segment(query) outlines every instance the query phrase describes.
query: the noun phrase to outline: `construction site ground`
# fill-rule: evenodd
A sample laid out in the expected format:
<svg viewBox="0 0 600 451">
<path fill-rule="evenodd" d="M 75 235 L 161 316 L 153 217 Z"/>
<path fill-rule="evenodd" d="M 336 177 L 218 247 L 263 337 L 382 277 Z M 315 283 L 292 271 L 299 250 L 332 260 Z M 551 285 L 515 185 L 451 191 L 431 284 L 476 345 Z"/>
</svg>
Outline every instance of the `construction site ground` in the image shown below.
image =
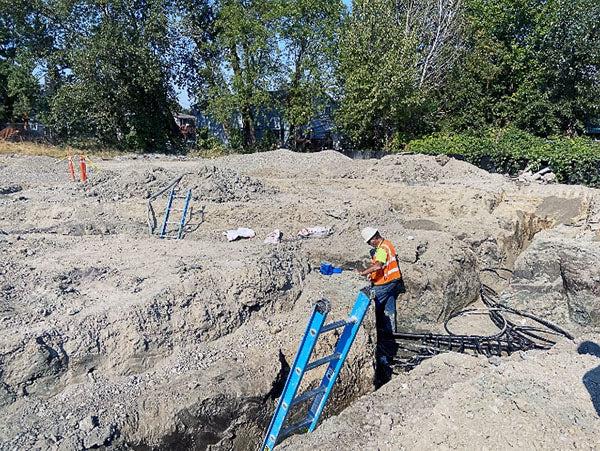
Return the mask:
<svg viewBox="0 0 600 451">
<path fill-rule="evenodd" d="M 351 270 L 367 263 L 369 249 L 360 236 L 361 227 L 374 226 L 397 247 L 407 290 L 398 301 L 399 330 L 441 332 L 448 315 L 466 307 L 482 307 L 478 292 L 483 281 L 496 289 L 503 304 L 546 318 L 571 332 L 576 340 L 561 340 L 552 350 L 519 352 L 499 360 L 448 352 L 427 360 L 409 373 L 397 374 L 377 391 L 374 313 L 369 311 L 336 386 L 322 422 L 314 433 L 294 436 L 279 445 L 284 449 L 599 449 L 600 424 L 600 190 L 576 186 L 524 183 L 500 174 L 491 174 L 454 158 L 396 154 L 379 159 L 354 160 L 334 151 L 307 154 L 279 151 L 205 159 L 157 155 L 130 155 L 92 161 L 86 185 L 69 179 L 66 159 L 0 154 L 0 450 L 159 449 L 253 450 L 260 445 L 315 300 L 326 297 L 332 304 L 331 320 L 344 319 L 366 280 Z M 148 231 L 148 198 L 181 175 L 180 192 L 192 189 L 192 215 L 182 240 L 162 239 Z M 452 326 L 466 334 L 485 334 L 494 327 L 485 317 L 458 318 Z M 241 227 L 254 229 L 256 237 L 228 242 L 223 232 Z M 317 271 L 323 261 L 345 268 L 342 273 L 326 277 Z M 299 231 L 317 227 L 332 231 L 326 238 L 300 237 Z M 152 202 L 159 226 L 168 194 Z M 279 245 L 262 242 L 276 228 L 284 234 Z M 335 332 L 318 345 L 323 356 L 336 340 Z M 507 268 L 506 281 L 483 269 Z M 309 373 L 306 384 L 314 384 L 323 373 Z"/>
</svg>

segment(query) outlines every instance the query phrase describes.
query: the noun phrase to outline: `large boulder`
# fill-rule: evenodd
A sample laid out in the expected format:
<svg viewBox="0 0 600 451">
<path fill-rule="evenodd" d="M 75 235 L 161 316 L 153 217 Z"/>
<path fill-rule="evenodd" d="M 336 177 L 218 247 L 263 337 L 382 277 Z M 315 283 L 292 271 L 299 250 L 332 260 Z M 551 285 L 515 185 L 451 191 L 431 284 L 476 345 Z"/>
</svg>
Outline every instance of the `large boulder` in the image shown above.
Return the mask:
<svg viewBox="0 0 600 451">
<path fill-rule="evenodd" d="M 530 245 L 516 261 L 512 280 L 509 288 L 503 297 L 510 305 L 548 319 L 568 328 L 587 330 L 600 328 L 600 241 L 596 240 L 593 234 L 576 229 L 562 227 L 539 233 Z"/>
<path fill-rule="evenodd" d="M 478 275 L 478 263 L 474 252 L 464 243 L 443 232 L 415 230 L 412 235 L 405 235 L 399 242 L 399 257 L 407 291 L 398 300 L 398 327 L 406 331 L 439 329 L 442 323 L 453 313 L 469 305 L 478 299 L 480 283 Z"/>
</svg>

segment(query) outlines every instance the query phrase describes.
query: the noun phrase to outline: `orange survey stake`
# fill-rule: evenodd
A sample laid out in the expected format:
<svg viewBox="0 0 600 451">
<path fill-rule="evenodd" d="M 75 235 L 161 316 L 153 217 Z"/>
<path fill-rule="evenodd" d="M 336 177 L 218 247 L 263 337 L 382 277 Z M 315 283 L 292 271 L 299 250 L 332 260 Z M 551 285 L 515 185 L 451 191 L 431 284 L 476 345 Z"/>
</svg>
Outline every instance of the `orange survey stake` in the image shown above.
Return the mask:
<svg viewBox="0 0 600 451">
<path fill-rule="evenodd" d="M 72 156 L 69 155 L 68 158 L 68 168 L 71 180 L 74 181 L 75 181 L 75 172 L 74 165 L 73 161 Z"/>
<path fill-rule="evenodd" d="M 80 180 L 85 183 L 87 180 L 87 172 L 85 159 L 84 155 L 80 155 Z"/>
</svg>

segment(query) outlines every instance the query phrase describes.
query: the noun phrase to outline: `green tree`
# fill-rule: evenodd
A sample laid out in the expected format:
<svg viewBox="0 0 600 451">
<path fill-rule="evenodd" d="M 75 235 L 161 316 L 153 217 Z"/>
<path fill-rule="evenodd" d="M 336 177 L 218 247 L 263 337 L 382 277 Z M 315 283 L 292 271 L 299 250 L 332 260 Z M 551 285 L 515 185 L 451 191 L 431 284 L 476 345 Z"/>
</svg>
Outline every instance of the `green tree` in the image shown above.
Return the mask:
<svg viewBox="0 0 600 451">
<path fill-rule="evenodd" d="M 269 111 L 281 111 L 293 132 L 311 119 L 326 99 L 326 91 L 331 88 L 332 63 L 343 6 L 340 1 L 314 0 L 225 0 L 210 2 L 202 0 L 180 0 L 182 19 L 179 27 L 181 58 L 180 62 L 185 69 L 181 73 L 200 109 L 224 125 L 231 140 L 235 141 L 236 132 L 241 124 L 241 147 L 248 150 L 257 147 L 256 127 Z"/>
<path fill-rule="evenodd" d="M 38 3 L 21 0 L 0 0 L 0 122 L 11 120 L 21 120 L 36 113 L 40 107 L 41 95 L 39 83 L 33 74 L 36 67 L 36 52 L 45 45 L 46 27 L 44 22 L 34 7 Z"/>
<path fill-rule="evenodd" d="M 450 0 L 401 0 L 392 2 L 384 0 L 356 0 L 353 4 L 352 13 L 345 26 L 341 41 L 338 74 L 342 91 L 342 98 L 337 120 L 343 131 L 358 147 L 395 147 L 410 138 L 430 130 L 431 115 L 435 112 L 434 93 L 443 86 L 460 52 L 463 21 L 462 2 Z"/>
<path fill-rule="evenodd" d="M 412 95 L 412 74 L 405 63 L 409 59 L 407 42 L 401 36 L 402 31 L 395 18 L 395 11 L 391 2 L 376 0 L 372 2 L 354 1 L 351 15 L 345 25 L 340 44 L 340 57 L 337 73 L 342 91 L 340 106 L 335 119 L 345 134 L 358 146 L 367 147 L 379 147 L 387 145 L 391 140 L 406 109 L 406 102 Z"/>
<path fill-rule="evenodd" d="M 281 14 L 279 32 L 279 46 L 281 53 L 281 63 L 282 81 L 279 88 L 284 94 L 281 108 L 289 128 L 290 140 L 293 148 L 297 147 L 298 135 L 302 127 L 307 125 L 312 119 L 331 105 L 335 81 L 333 73 L 335 65 L 340 31 L 345 11 L 342 1 L 326 0 L 284 0 L 281 4 Z"/>
<path fill-rule="evenodd" d="M 151 151 L 175 149 L 178 143 L 178 134 L 171 112 L 176 106 L 170 83 L 171 76 L 169 60 L 169 18 L 172 8 L 170 0 L 76 0 L 55 0 L 46 8 L 47 17 L 53 28 L 54 50 L 47 57 L 46 69 L 49 110 L 47 117 L 48 123 L 62 139 L 92 139 L 101 144 L 126 149 Z"/>
<path fill-rule="evenodd" d="M 257 111 L 268 104 L 270 100 L 269 92 L 275 84 L 276 70 L 276 51 L 277 45 L 275 31 L 278 4 L 276 0 L 226 0 L 213 2 L 193 0 L 183 0 L 181 4 L 183 15 L 181 26 L 182 49 L 187 52 L 182 62 L 187 83 L 200 108 L 224 125 L 226 131 L 232 141 L 240 119 L 242 131 L 242 148 L 249 149 L 256 145 L 256 131 Z"/>
<path fill-rule="evenodd" d="M 450 130 L 479 130 L 488 126 L 503 127 L 512 125 L 541 136 L 556 134 L 581 134 L 587 116 L 597 115 L 600 106 L 597 101 L 600 96 L 600 3 L 594 0 L 468 0 L 469 29 L 468 50 L 460 67 L 454 74 L 453 81 L 443 95 L 445 116 L 443 125 Z"/>
</svg>

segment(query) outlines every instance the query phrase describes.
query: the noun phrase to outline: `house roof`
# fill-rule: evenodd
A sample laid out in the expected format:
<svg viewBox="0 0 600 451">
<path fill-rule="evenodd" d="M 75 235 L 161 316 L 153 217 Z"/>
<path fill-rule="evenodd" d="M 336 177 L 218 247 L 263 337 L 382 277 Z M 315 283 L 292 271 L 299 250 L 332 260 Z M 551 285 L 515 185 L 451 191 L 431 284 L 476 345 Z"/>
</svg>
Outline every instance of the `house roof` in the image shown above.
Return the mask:
<svg viewBox="0 0 600 451">
<path fill-rule="evenodd" d="M 196 116 L 191 115 L 187 114 L 180 113 L 176 113 L 174 116 L 177 118 L 184 119 L 196 119 Z"/>
</svg>

